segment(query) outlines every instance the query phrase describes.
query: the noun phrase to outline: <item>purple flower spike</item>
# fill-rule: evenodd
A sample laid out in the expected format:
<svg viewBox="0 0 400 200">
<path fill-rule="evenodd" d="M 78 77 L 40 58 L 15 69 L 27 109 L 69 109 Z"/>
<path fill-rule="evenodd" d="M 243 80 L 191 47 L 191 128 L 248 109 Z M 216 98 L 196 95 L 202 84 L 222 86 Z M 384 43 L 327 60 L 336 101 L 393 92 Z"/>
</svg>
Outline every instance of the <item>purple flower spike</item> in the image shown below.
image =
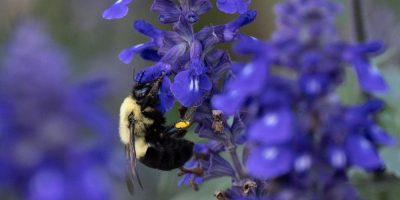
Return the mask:
<svg viewBox="0 0 400 200">
<path fill-rule="evenodd" d="M 254 176 L 261 179 L 269 179 L 277 177 L 286 173 L 292 168 L 293 158 L 292 152 L 285 147 L 271 146 L 260 148 L 255 149 L 250 155 L 246 163 L 247 168 L 249 171 L 250 175 Z"/>
<path fill-rule="evenodd" d="M 192 106 L 195 103 L 201 103 L 201 99 L 206 92 L 210 91 L 212 87 L 211 83 L 209 79 L 206 75 L 193 75 L 190 70 L 186 70 L 181 72 L 175 76 L 174 82 L 171 86 L 171 90 L 175 97 L 183 106 L 188 107 Z"/>
<path fill-rule="evenodd" d="M 230 14 L 237 13 L 241 13 L 241 14 L 247 11 L 248 7 L 248 6 L 251 2 L 251 0 L 217 0 L 217 8 L 223 12 Z"/>
<path fill-rule="evenodd" d="M 131 2 L 132 4 L 132 0 L 118 0 L 111 6 L 103 12 L 102 16 L 103 18 L 108 20 L 115 19 L 119 19 L 125 17 L 127 14 L 129 9 L 128 7 Z"/>
</svg>

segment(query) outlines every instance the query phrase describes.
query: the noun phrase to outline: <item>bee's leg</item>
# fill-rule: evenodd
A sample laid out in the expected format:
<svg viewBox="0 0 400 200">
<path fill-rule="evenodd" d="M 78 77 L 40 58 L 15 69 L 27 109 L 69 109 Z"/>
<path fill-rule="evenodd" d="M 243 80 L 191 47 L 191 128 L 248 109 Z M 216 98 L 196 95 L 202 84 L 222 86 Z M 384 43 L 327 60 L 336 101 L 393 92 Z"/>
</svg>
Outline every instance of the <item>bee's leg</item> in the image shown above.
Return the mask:
<svg viewBox="0 0 400 200">
<path fill-rule="evenodd" d="M 168 126 L 167 128 L 166 126 L 165 132 L 165 136 L 175 138 L 181 138 L 185 136 L 187 132 L 187 130 L 185 129 L 176 128 L 175 126 Z"/>
<path fill-rule="evenodd" d="M 164 78 L 164 75 L 161 76 L 155 80 L 151 87 L 149 92 L 142 103 L 142 107 L 143 109 L 147 107 L 148 106 L 157 105 L 159 103 L 158 97 L 159 99 L 158 94 L 162 79 Z"/>
</svg>

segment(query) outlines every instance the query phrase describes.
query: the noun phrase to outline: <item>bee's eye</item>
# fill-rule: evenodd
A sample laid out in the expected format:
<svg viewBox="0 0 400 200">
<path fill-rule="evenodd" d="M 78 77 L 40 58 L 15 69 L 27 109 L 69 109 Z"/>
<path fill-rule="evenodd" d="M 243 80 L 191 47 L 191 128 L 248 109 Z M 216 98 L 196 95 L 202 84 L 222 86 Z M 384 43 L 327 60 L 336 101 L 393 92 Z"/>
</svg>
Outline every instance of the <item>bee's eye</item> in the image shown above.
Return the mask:
<svg viewBox="0 0 400 200">
<path fill-rule="evenodd" d="M 144 97 L 148 94 L 149 90 L 148 92 L 149 89 L 146 87 L 147 88 L 143 88 L 135 91 L 135 93 L 136 97 L 141 98 L 139 97 Z"/>
</svg>

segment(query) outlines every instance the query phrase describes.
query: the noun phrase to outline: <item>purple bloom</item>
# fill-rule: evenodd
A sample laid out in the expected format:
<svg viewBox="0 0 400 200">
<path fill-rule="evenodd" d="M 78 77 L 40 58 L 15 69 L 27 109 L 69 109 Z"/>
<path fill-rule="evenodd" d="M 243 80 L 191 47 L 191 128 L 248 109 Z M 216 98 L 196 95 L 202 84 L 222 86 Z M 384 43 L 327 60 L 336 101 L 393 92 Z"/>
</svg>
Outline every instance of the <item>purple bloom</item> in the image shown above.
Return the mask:
<svg viewBox="0 0 400 200">
<path fill-rule="evenodd" d="M 253 37 L 239 34 L 239 29 L 253 21 L 257 13 L 247 8 L 251 0 L 217 0 L 217 7 L 225 13 L 241 13 L 236 19 L 225 24 L 194 29 L 194 23 L 212 7 L 208 0 L 154 0 L 151 9 L 159 14 L 159 23 L 173 25 L 171 30 L 161 30 L 144 21 L 135 21 L 134 28 L 151 39 L 147 42 L 129 47 L 120 54 L 120 59 L 128 64 L 136 54 L 155 63 L 134 75 L 135 81 L 141 83 L 161 82 L 159 97 L 159 111 L 166 112 L 173 107 L 175 99 L 180 105 L 181 118 L 188 119 L 196 126 L 194 132 L 200 137 L 207 140 L 207 144 L 196 144 L 193 157 L 181 169 L 179 185 L 190 185 L 197 189 L 197 185 L 215 177 L 227 176 L 232 178 L 232 187 L 215 195 L 220 199 L 358 199 L 357 194 L 348 182 L 347 171 L 355 166 L 368 172 L 383 169 L 384 165 L 378 153 L 378 148 L 382 145 L 395 144 L 395 140 L 378 125 L 375 115 L 385 106 L 382 101 L 368 97 L 364 103 L 353 105 L 343 105 L 336 93 L 338 87 L 343 83 L 347 67 L 354 69 L 361 89 L 367 93 L 387 91 L 388 87 L 381 74 L 370 62 L 371 57 L 382 52 L 382 44 L 378 42 L 352 43 L 341 40 L 335 26 L 336 15 L 341 11 L 341 6 L 329 0 L 287 0 L 275 6 L 277 28 L 270 40 L 263 42 Z M 219 44 L 238 40 L 235 52 L 251 57 L 249 62 L 232 64 L 228 53 L 215 47 Z M 238 156 L 236 147 L 244 146 L 242 159 Z M 232 158 L 230 163 L 221 155 L 224 151 Z"/>
<path fill-rule="evenodd" d="M 339 40 L 335 30 L 334 19 L 339 10 L 337 5 L 327 0 L 293 0 L 278 4 L 275 9 L 278 16 L 277 28 L 270 41 L 262 42 L 250 37 L 242 36 L 235 49 L 238 53 L 250 55 L 254 58 L 247 64 L 240 64 L 232 70 L 234 74 L 225 84 L 225 88 L 222 93 L 214 96 L 211 101 L 215 109 L 219 109 L 226 115 L 242 115 L 246 126 L 244 132 L 247 154 L 244 159 L 248 174 L 255 180 L 267 180 L 273 182 L 282 182 L 304 188 L 304 190 L 312 190 L 312 184 L 319 184 L 326 188 L 333 187 L 328 180 L 339 181 L 337 174 L 342 173 L 352 167 L 358 167 L 369 171 L 381 169 L 385 166 L 379 156 L 377 149 L 379 145 L 395 143 L 394 139 L 379 127 L 373 117 L 384 106 L 381 101 L 371 99 L 362 104 L 350 106 L 341 104 L 335 94 L 336 89 L 343 81 L 345 65 L 350 65 L 355 69 L 361 88 L 367 92 L 381 92 L 387 90 L 387 85 L 377 69 L 371 66 L 368 57 L 381 52 L 382 46 L 379 42 L 371 42 L 363 44 L 350 44 Z M 277 197 L 287 189 L 282 185 L 277 191 L 271 191 L 270 197 Z M 339 194 L 347 189 L 334 186 L 329 195 Z"/>
<path fill-rule="evenodd" d="M 175 6 L 179 11 L 178 17 L 185 13 L 188 9 L 199 14 L 208 10 L 209 2 L 202 0 L 194 0 L 178 8 L 178 5 L 170 1 L 154 1 L 152 8 L 158 11 L 162 17 L 170 16 L 168 21 L 174 24 L 173 31 L 161 31 L 143 20 L 135 21 L 134 28 L 139 32 L 151 38 L 151 40 L 142 44 L 132 46 L 122 51 L 119 58 L 125 63 L 129 63 L 135 54 L 141 54 L 142 57 L 155 58 L 157 63 L 152 66 L 138 72 L 135 76 L 135 80 L 142 83 L 146 83 L 154 81 L 161 77 L 172 77 L 174 81 L 170 84 L 165 78 L 161 85 L 164 94 L 169 95 L 160 95 L 161 110 L 165 112 L 172 108 L 173 100 L 169 94 L 173 94 L 176 100 L 184 106 L 189 107 L 193 105 L 200 105 L 203 101 L 205 96 L 212 91 L 213 80 L 211 78 L 211 71 L 229 63 L 229 59 L 215 61 L 210 59 L 215 56 L 214 53 L 219 51 L 211 51 L 218 43 L 231 42 L 236 38 L 238 30 L 243 26 L 253 21 L 256 15 L 255 11 L 248 11 L 240 16 L 235 20 L 224 25 L 203 28 L 198 33 L 194 33 L 191 25 L 194 21 L 185 20 L 181 18 L 178 20 L 172 20 Z M 168 84 L 170 89 L 168 92 Z M 223 56 L 223 54 L 216 55 Z"/>
<path fill-rule="evenodd" d="M 183 177 L 181 179 L 178 184 L 179 186 L 186 185 L 190 185 L 195 187 L 204 181 L 213 178 L 224 176 L 234 176 L 235 173 L 230 164 L 216 152 L 211 149 L 209 145 L 213 143 L 209 143 L 208 145 L 202 144 L 196 144 L 194 148 L 194 154 L 195 154 L 194 158 L 190 160 L 184 165 L 182 169 L 182 173 Z"/>
<path fill-rule="evenodd" d="M 206 92 L 210 91 L 212 86 L 209 78 L 205 75 L 195 75 L 191 70 L 187 70 L 181 72 L 175 76 L 174 83 L 171 87 L 171 91 L 175 97 L 183 106 L 188 107 L 192 105 L 202 97 L 204 96 Z"/>
<path fill-rule="evenodd" d="M 103 18 L 109 20 L 113 19 L 117 19 L 125 17 L 127 14 L 129 9 L 128 7 L 132 2 L 132 0 L 117 0 L 114 4 L 104 11 L 102 15 Z"/>
<path fill-rule="evenodd" d="M 0 160 L 0 186 L 9 189 L 0 191 L 1 196 L 10 195 L 18 199 L 109 199 L 113 199 L 115 195 L 107 175 L 107 166 L 110 154 L 108 150 L 113 143 L 110 133 L 113 127 L 112 120 L 98 103 L 104 91 L 104 80 L 90 80 L 77 84 L 73 84 L 67 80 L 69 65 L 64 53 L 50 38 L 43 25 L 37 22 L 29 21 L 21 24 L 13 35 L 6 52 L 0 73 L 0 119 L 2 123 L 0 138 L 1 143 Z M 90 142 L 83 138 L 88 137 L 92 138 Z M 84 129 L 88 134 L 82 134 Z"/>
<path fill-rule="evenodd" d="M 264 116 L 257 121 L 251 126 L 250 125 L 248 133 L 249 135 L 249 140 L 256 141 L 263 144 L 270 145 L 276 145 L 284 143 L 291 139 L 293 135 L 293 129 L 294 123 L 292 119 L 292 115 L 290 111 L 284 110 L 278 110 L 276 111 L 272 111 L 264 114 Z M 272 134 L 264 134 L 266 133 L 274 133 Z"/>
<path fill-rule="evenodd" d="M 273 146 L 266 147 L 261 147 L 253 150 L 246 162 L 246 166 L 249 170 L 250 175 L 254 176 L 261 179 L 270 179 L 286 173 L 292 168 L 293 157 L 293 153 L 285 147 Z"/>
<path fill-rule="evenodd" d="M 235 13 L 243 13 L 247 11 L 247 8 L 248 6 L 251 2 L 251 0 L 217 0 L 217 5 L 218 9 L 226 13 L 232 14 Z"/>
</svg>

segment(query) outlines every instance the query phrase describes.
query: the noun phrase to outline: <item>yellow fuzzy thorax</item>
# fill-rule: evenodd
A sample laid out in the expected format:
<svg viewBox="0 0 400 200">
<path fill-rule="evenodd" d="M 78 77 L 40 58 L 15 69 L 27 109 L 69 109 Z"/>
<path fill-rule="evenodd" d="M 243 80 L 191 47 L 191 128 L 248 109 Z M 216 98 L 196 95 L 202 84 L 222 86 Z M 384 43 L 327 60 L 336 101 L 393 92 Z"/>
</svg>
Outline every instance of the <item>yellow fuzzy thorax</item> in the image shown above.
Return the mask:
<svg viewBox="0 0 400 200">
<path fill-rule="evenodd" d="M 119 132 L 121 140 L 124 144 L 128 144 L 131 139 L 132 136 L 129 129 L 129 119 L 128 119 L 130 114 L 133 114 L 135 122 L 134 127 L 134 131 L 133 131 L 136 136 L 141 136 L 142 138 L 145 134 L 144 131 L 146 126 L 152 125 L 153 121 L 153 120 L 144 117 L 141 111 L 140 107 L 141 106 L 137 104 L 136 100 L 131 97 L 126 97 L 128 98 L 125 98 L 122 104 L 120 109 L 120 113 Z"/>
</svg>

